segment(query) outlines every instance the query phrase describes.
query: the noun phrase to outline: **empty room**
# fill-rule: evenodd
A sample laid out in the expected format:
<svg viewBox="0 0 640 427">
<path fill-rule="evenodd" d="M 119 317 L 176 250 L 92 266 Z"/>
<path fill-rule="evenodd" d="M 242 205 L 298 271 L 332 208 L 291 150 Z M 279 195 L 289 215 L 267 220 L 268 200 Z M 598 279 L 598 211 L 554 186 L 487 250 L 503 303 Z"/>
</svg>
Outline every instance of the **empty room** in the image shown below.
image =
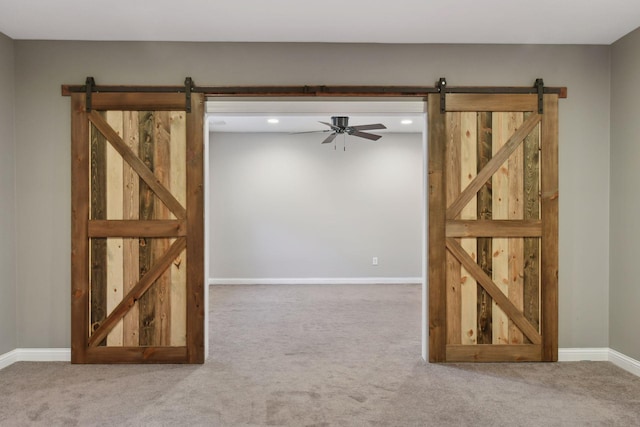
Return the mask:
<svg viewBox="0 0 640 427">
<path fill-rule="evenodd" d="M 542 2 L 530 8 L 501 0 L 450 5 L 407 1 L 386 5 L 363 2 L 155 2 L 153 7 L 116 1 L 104 6 L 71 0 L 59 5 L 0 1 L 0 425 L 640 425 L 640 342 L 634 327 L 640 322 L 634 257 L 639 251 L 639 173 L 640 7 L 636 2 Z"/>
</svg>

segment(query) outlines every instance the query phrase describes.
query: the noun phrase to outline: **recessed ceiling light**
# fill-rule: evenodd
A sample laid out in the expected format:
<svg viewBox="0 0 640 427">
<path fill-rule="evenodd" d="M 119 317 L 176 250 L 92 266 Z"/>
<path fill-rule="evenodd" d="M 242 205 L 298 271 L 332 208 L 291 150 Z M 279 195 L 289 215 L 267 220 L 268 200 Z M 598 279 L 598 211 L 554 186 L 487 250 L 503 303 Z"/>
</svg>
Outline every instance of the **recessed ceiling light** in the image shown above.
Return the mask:
<svg viewBox="0 0 640 427">
<path fill-rule="evenodd" d="M 412 124 L 414 122 L 410 119 L 405 119 L 401 121 L 401 124 L 406 125 Z"/>
<path fill-rule="evenodd" d="M 279 123 L 279 119 L 273 118 L 266 120 L 271 124 L 275 124 Z"/>
</svg>

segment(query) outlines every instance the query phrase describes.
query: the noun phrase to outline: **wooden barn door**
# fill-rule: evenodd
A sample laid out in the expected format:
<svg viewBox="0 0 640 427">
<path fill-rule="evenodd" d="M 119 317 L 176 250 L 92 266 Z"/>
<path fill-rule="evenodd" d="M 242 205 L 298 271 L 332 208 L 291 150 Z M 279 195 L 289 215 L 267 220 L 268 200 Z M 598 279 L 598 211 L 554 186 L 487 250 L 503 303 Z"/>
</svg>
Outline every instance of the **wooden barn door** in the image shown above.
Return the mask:
<svg viewBox="0 0 640 427">
<path fill-rule="evenodd" d="M 433 362 L 478 361 L 557 361 L 558 213 L 558 133 L 557 117 L 558 95 L 549 94 L 540 99 L 537 94 L 453 94 L 431 94 L 428 98 L 429 132 L 428 164 L 429 184 L 429 358 Z"/>
<path fill-rule="evenodd" d="M 204 357 L 203 135 L 203 94 L 192 94 L 189 113 L 185 93 L 93 93 L 89 99 L 84 93 L 73 93 L 72 98 L 72 363 L 203 363 Z"/>
</svg>

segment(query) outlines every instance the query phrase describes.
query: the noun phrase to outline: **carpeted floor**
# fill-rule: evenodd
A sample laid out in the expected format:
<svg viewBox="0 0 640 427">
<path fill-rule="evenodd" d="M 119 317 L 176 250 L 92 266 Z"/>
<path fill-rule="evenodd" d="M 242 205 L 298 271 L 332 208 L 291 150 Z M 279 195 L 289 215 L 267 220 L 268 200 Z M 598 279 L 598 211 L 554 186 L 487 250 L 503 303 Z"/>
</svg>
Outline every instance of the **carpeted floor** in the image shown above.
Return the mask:
<svg viewBox="0 0 640 427">
<path fill-rule="evenodd" d="M 165 426 L 188 425 L 235 426 L 246 425 L 345 426 L 640 426 L 640 379 L 606 362 L 539 364 L 473 364 L 431 365 L 420 360 L 420 287 L 415 285 L 283 286 L 223 286 L 211 288 L 211 352 L 208 362 L 201 366 L 75 366 L 65 363 L 16 363 L 0 372 L 0 426 L 29 425 L 98 425 Z"/>
</svg>

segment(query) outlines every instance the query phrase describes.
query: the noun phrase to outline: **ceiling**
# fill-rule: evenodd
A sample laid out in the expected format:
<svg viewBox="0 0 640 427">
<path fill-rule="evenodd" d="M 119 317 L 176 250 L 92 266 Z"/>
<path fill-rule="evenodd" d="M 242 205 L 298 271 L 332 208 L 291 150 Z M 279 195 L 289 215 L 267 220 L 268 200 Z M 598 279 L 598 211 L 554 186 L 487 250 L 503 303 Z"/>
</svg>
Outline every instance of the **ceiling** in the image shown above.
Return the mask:
<svg viewBox="0 0 640 427">
<path fill-rule="evenodd" d="M 153 2 L 122 0 L 99 2 L 83 0 L 0 0 L 0 31 L 14 39 L 83 40 L 275 42 L 402 43 L 591 44 L 611 44 L 640 25 L 640 0 L 539 0 L 532 2 L 513 0 L 458 0 L 454 1 L 414 0 L 397 0 L 389 3 L 376 0 L 185 0 L 181 1 L 157 0 Z"/>
<path fill-rule="evenodd" d="M 315 131 L 329 131 L 329 127 L 318 122 L 331 122 L 330 116 L 324 115 L 294 114 L 262 114 L 240 115 L 216 114 L 208 116 L 210 131 L 215 132 L 245 132 L 252 133 L 256 132 L 265 133 L 289 133 Z M 398 114 L 372 115 L 355 114 L 349 113 L 349 125 L 353 126 L 382 123 L 386 126 L 387 130 L 374 130 L 366 132 L 378 134 L 391 133 L 421 133 L 424 127 L 425 118 L 424 114 Z M 269 122 L 277 119 L 277 123 Z"/>
<path fill-rule="evenodd" d="M 325 131 L 330 128 L 318 122 L 322 121 L 331 123 L 331 116 L 348 116 L 350 126 L 383 123 L 388 129 L 371 131 L 373 133 L 422 133 L 426 119 L 424 102 L 419 100 L 405 100 L 401 101 L 389 100 L 338 100 L 330 99 L 316 100 L 283 98 L 278 100 L 257 100 L 249 101 L 229 100 L 225 101 L 210 100 L 205 103 L 210 132 L 244 132 L 289 133 L 315 131 Z M 403 123 L 403 119 L 412 123 Z"/>
</svg>

